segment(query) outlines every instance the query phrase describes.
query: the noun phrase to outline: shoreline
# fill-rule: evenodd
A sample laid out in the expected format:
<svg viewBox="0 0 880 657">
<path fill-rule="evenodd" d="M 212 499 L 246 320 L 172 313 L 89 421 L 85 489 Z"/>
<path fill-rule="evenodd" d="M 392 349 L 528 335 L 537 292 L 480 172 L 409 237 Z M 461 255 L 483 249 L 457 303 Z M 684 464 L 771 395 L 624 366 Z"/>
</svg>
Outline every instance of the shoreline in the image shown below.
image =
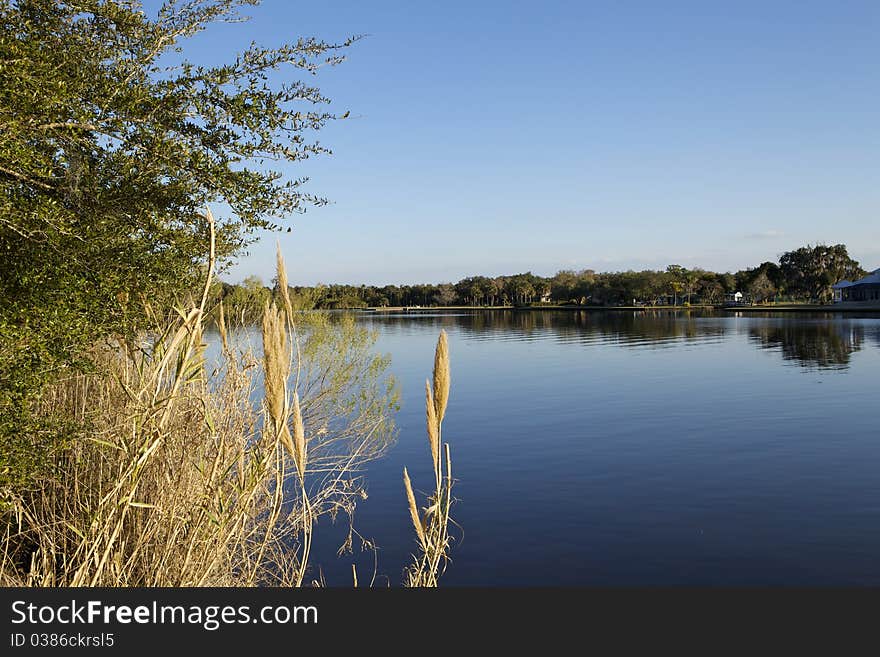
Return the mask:
<svg viewBox="0 0 880 657">
<path fill-rule="evenodd" d="M 880 312 L 880 305 L 875 304 L 861 305 L 841 303 L 824 305 L 818 304 L 785 304 L 770 306 L 763 306 L 759 305 L 751 306 L 719 307 L 720 310 L 736 312 L 790 312 L 829 313 L 857 313 L 861 312 L 872 313 Z"/>
<path fill-rule="evenodd" d="M 672 306 L 607 306 L 585 305 L 556 305 L 549 304 L 537 306 L 519 306 L 507 305 L 485 306 L 443 306 L 421 307 L 370 307 L 354 310 L 360 310 L 364 312 L 389 313 L 413 313 L 426 312 L 474 310 L 489 311 L 505 310 L 516 311 L 584 311 L 593 312 L 616 311 L 682 310 L 707 309 L 713 309 L 712 305 Z"/>
<path fill-rule="evenodd" d="M 705 304 L 686 306 L 616 306 L 568 305 L 513 306 L 509 305 L 487 306 L 384 307 L 371 307 L 350 309 L 361 312 L 372 313 L 431 313 L 451 311 L 494 311 L 503 310 L 520 312 L 525 311 L 569 311 L 592 312 L 633 312 L 666 311 L 678 312 L 698 310 L 713 310 L 727 312 L 739 312 L 760 313 L 764 312 L 821 313 L 880 313 L 880 305 L 863 305 L 835 304 L 831 305 L 807 304 L 756 305 L 748 306 L 728 306 Z"/>
</svg>

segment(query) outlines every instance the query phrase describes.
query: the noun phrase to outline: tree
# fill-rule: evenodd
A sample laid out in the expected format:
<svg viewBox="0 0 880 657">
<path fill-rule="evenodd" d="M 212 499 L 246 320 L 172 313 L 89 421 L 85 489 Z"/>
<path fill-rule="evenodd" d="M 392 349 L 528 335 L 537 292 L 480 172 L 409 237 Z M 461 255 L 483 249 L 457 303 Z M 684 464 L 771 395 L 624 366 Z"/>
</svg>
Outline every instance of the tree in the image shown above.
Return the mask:
<svg viewBox="0 0 880 657">
<path fill-rule="evenodd" d="M 500 287 L 497 281 L 492 278 L 486 278 L 481 281 L 481 291 L 485 299 L 487 304 L 491 306 L 495 305 L 495 298 L 499 291 Z"/>
<path fill-rule="evenodd" d="M 561 270 L 554 275 L 550 280 L 551 297 L 558 302 L 569 302 L 573 297 L 574 289 L 578 280 L 577 275 L 574 271 L 568 270 Z"/>
<path fill-rule="evenodd" d="M 722 273 L 716 274 L 716 280 L 721 286 L 724 292 L 736 292 L 737 283 L 735 277 L 732 273 L 726 272 Z"/>
<path fill-rule="evenodd" d="M 831 285 L 843 279 L 855 280 L 865 274 L 858 262 L 850 258 L 845 245 L 839 244 L 834 246 L 820 245 L 802 247 L 794 251 L 784 253 L 780 258 L 779 265 L 780 275 L 787 293 L 797 299 L 825 301 L 831 297 Z"/>
<path fill-rule="evenodd" d="M 272 85 L 267 74 L 284 66 L 311 76 L 322 64 L 336 65 L 353 38 L 337 45 L 307 38 L 272 49 L 253 45 L 221 65 L 197 66 L 178 55 L 181 44 L 213 22 L 235 20 L 237 5 L 256 3 L 248 0 L 208 0 L 165 4 L 155 19 L 145 16 L 136 3 L 110 0 L 0 0 L 0 300 L 0 414 L 0 473 L 16 470 L 10 463 L 19 434 L 45 435 L 43 429 L 29 424 L 26 410 L 48 378 L 65 368 L 87 366 L 86 349 L 102 336 L 129 334 L 146 319 L 145 305 L 174 296 L 194 282 L 207 258 L 207 223 L 201 211 L 208 204 L 227 203 L 233 212 L 217 220 L 217 256 L 223 262 L 239 251 L 259 229 L 279 229 L 278 219 L 325 200 L 303 191 L 304 180 L 288 180 L 279 171 L 262 167 L 264 161 L 295 162 L 329 151 L 308 136 L 337 117 L 321 108 L 329 102 L 316 87 L 300 81 Z"/>
<path fill-rule="evenodd" d="M 597 278 L 592 270 L 587 270 L 579 273 L 576 281 L 571 291 L 573 297 L 578 304 L 584 304 L 591 299 L 595 291 Z"/>
<path fill-rule="evenodd" d="M 724 288 L 714 277 L 701 280 L 700 293 L 704 303 L 715 304 L 722 300 L 724 293 Z"/>
<path fill-rule="evenodd" d="M 677 305 L 678 301 L 678 296 L 685 288 L 685 274 L 687 270 L 682 266 L 675 264 L 667 265 L 666 271 L 668 276 L 669 288 L 673 291 L 674 305 Z"/>
<path fill-rule="evenodd" d="M 504 291 L 510 299 L 519 304 L 524 304 L 530 301 L 535 292 L 533 284 L 534 277 L 530 272 L 522 274 L 517 274 L 508 278 L 504 287 Z"/>
<path fill-rule="evenodd" d="M 725 290 L 724 284 L 722 282 L 723 275 L 708 271 L 700 270 L 696 270 L 699 274 L 699 279 L 696 285 L 696 291 L 699 295 L 703 303 L 716 304 L 722 300 Z"/>
<path fill-rule="evenodd" d="M 483 291 L 482 287 L 479 281 L 480 277 L 468 277 L 460 281 L 455 285 L 455 289 L 458 296 L 464 304 L 477 305 L 482 295 Z"/>
<path fill-rule="evenodd" d="M 760 302 L 766 301 L 775 295 L 777 290 L 775 285 L 771 281 L 769 277 L 765 271 L 760 271 L 757 276 L 753 278 L 746 289 L 754 300 Z"/>
<path fill-rule="evenodd" d="M 226 311 L 232 321 L 242 323 L 256 321 L 261 317 L 265 303 L 269 301 L 272 295 L 270 291 L 258 276 L 247 276 L 239 286 L 231 286 L 229 290 L 224 290 L 223 299 Z"/>
<path fill-rule="evenodd" d="M 689 305 L 691 301 L 691 297 L 695 291 L 698 283 L 702 274 L 702 270 L 689 270 L 685 269 L 683 272 L 683 280 L 684 290 L 687 295 L 687 302 Z"/>
<path fill-rule="evenodd" d="M 442 283 L 437 286 L 434 295 L 434 303 L 441 306 L 445 306 L 452 305 L 456 299 L 456 294 L 454 286 L 450 283 Z"/>
</svg>

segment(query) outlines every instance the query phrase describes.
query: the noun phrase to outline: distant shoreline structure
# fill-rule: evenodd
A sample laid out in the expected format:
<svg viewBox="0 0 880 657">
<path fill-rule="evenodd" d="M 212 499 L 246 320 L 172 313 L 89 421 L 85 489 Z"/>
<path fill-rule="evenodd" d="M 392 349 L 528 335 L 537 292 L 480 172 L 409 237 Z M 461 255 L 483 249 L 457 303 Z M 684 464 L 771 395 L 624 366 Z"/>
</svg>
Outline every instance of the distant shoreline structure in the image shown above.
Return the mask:
<svg viewBox="0 0 880 657">
<path fill-rule="evenodd" d="M 841 313 L 866 312 L 880 312 L 880 304 L 838 303 L 829 304 L 763 304 L 728 306 L 720 304 L 668 305 L 607 306 L 595 305 L 580 305 L 570 304 L 564 305 L 546 304 L 526 306 L 501 305 L 491 306 L 412 306 L 353 308 L 349 310 L 368 313 L 439 313 L 461 311 L 495 311 L 504 310 L 521 312 L 536 311 L 626 312 L 670 311 L 675 312 L 698 310 L 715 310 L 727 312 L 747 312 L 751 313 L 774 312 Z"/>
<path fill-rule="evenodd" d="M 858 263 L 848 256 L 845 245 L 804 247 L 782 254 L 778 263 L 767 261 L 752 269 L 722 273 L 699 269 L 692 270 L 673 264 L 662 270 L 598 272 L 591 270 L 561 270 L 551 277 L 536 276 L 530 272 L 495 277 L 471 276 L 455 282 L 375 285 L 337 284 L 287 287 L 299 306 L 326 310 L 367 309 L 373 312 L 437 312 L 438 308 L 465 312 L 474 308 L 503 309 L 575 310 L 587 312 L 606 310 L 637 311 L 690 308 L 708 308 L 749 312 L 880 312 L 880 269 L 867 275 Z M 250 277 L 237 285 L 224 283 L 220 294 L 229 308 L 257 318 L 266 303 L 279 294 L 278 286 L 266 287 L 258 277 Z M 834 301 L 833 311 L 825 305 Z"/>
</svg>

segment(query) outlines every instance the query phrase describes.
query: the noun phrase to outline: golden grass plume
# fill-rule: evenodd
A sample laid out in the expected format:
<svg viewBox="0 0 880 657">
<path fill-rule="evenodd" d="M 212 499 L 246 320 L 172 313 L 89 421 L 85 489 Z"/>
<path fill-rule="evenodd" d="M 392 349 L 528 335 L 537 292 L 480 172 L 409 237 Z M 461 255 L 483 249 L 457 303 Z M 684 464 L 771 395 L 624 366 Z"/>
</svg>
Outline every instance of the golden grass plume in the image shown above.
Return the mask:
<svg viewBox="0 0 880 657">
<path fill-rule="evenodd" d="M 285 323 L 282 314 L 273 303 L 264 305 L 262 326 L 265 403 L 270 418 L 273 435 L 282 442 L 292 458 L 296 458 L 296 450 L 291 438 L 287 422 L 289 411 L 287 392 L 287 380 L 290 374 L 290 351 Z"/>
<path fill-rule="evenodd" d="M 436 409 L 430 385 L 427 380 L 425 384 L 426 402 L 426 425 L 429 443 L 435 474 L 435 478 L 439 481 L 441 469 L 440 462 L 440 428 L 436 412 Z"/>
<path fill-rule="evenodd" d="M 292 410 L 293 442 L 294 450 L 293 455 L 301 482 L 304 478 L 307 462 L 307 455 L 304 426 L 298 392 L 294 391 L 293 396 Z"/>
<path fill-rule="evenodd" d="M 423 526 L 422 526 L 410 478 L 406 467 L 404 467 L 403 474 L 404 485 L 408 503 L 409 511 L 413 525 L 420 543 L 424 550 L 427 546 L 427 543 Z"/>
<path fill-rule="evenodd" d="M 281 292 L 283 302 L 289 318 L 292 320 L 292 305 L 289 293 L 289 288 L 284 259 L 280 246 L 280 242 L 276 242 L 276 271 L 278 286 Z"/>
<path fill-rule="evenodd" d="M 435 353 L 433 377 L 433 395 L 430 383 L 426 381 L 426 423 L 435 476 L 435 489 L 429 497 L 421 520 L 408 472 L 404 467 L 404 483 L 410 514 L 419 542 L 419 550 L 406 572 L 406 585 L 412 587 L 435 587 L 449 560 L 448 554 L 451 542 L 449 527 L 451 522 L 450 511 L 452 504 L 452 473 L 449 443 L 443 444 L 444 452 L 440 451 L 443 418 L 448 400 L 450 384 L 448 342 L 446 334 L 443 330 L 439 337 Z M 444 455 L 446 477 L 443 477 Z"/>
<path fill-rule="evenodd" d="M 444 416 L 448 401 L 450 386 L 450 371 L 448 347 L 448 338 L 445 330 L 441 330 L 436 347 L 433 374 L 433 393 L 437 419 L 438 423 L 442 422 Z"/>
</svg>

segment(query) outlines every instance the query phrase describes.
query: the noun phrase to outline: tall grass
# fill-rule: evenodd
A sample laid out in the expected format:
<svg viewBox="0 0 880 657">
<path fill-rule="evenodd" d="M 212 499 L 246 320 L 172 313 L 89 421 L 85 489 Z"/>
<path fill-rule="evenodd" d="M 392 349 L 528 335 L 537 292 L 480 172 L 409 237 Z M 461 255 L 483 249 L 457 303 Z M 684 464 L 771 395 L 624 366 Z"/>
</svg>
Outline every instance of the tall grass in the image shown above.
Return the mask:
<svg viewBox="0 0 880 657">
<path fill-rule="evenodd" d="M 435 587 L 449 560 L 448 554 L 451 546 L 449 527 L 451 522 L 450 513 L 453 502 L 452 493 L 453 480 L 449 443 L 442 444 L 442 424 L 447 406 L 451 382 L 447 334 L 442 330 L 436 346 L 433 375 L 433 387 L 426 380 L 426 426 L 434 474 L 434 489 L 427 499 L 427 506 L 419 510 L 408 472 L 404 467 L 403 478 L 410 516 L 417 536 L 418 550 L 405 573 L 405 585 L 411 587 Z"/>
<path fill-rule="evenodd" d="M 361 471 L 365 463 L 384 454 L 395 434 L 391 414 L 396 408 L 396 388 L 385 372 L 388 359 L 373 355 L 370 333 L 347 320 L 336 322 L 299 312 L 286 294 L 284 259 L 278 254 L 281 305 L 270 303 L 263 308 L 260 350 L 235 341 L 222 308 L 208 308 L 213 262 L 213 239 L 209 273 L 198 301 L 175 312 L 163 328 L 136 345 L 111 345 L 94 351 L 101 375 L 76 375 L 50 389 L 44 411 L 67 416 L 90 428 L 88 439 L 74 440 L 54 456 L 54 473 L 39 490 L 3 490 L 8 512 L 0 539 L 0 585 L 75 586 L 299 586 L 317 583 L 310 565 L 312 535 L 319 517 L 352 517 L 359 501 L 366 496 Z M 433 390 L 427 390 L 429 440 L 435 474 L 435 489 L 421 518 L 410 483 L 406 490 L 419 534 L 420 555 L 406 573 L 406 585 L 435 586 L 447 559 L 452 480 L 448 444 L 441 455 L 441 428 L 450 383 L 445 333 L 438 344 Z M 216 364 L 209 360 L 203 333 L 208 312 L 217 316 L 221 350 Z"/>
</svg>

